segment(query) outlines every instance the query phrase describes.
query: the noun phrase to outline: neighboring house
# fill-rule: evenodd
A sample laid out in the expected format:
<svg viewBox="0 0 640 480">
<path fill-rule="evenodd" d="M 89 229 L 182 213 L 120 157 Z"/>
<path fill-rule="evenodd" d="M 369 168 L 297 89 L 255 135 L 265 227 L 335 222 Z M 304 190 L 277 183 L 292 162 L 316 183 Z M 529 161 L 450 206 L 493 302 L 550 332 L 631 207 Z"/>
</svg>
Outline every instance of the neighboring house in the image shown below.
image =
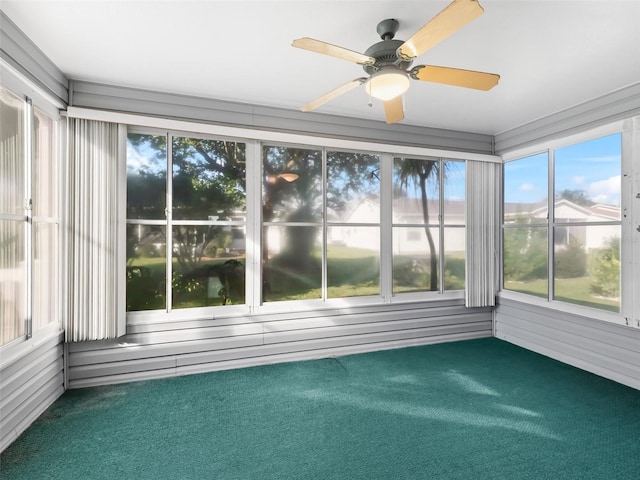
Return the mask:
<svg viewBox="0 0 640 480">
<path fill-rule="evenodd" d="M 394 199 L 392 217 L 393 226 L 392 233 L 393 254 L 426 255 L 428 251 L 428 246 L 423 226 L 424 222 L 420 198 L 405 198 Z M 380 222 L 380 209 L 379 198 L 368 198 L 354 203 L 352 207 L 343 217 L 340 222 L 350 225 L 339 228 L 329 229 L 327 241 L 331 244 L 363 249 L 379 251 L 380 246 L 380 238 L 371 234 L 370 230 L 353 224 L 375 224 Z M 463 200 L 449 200 L 444 202 L 443 209 L 445 223 L 449 225 L 464 226 L 465 222 L 465 205 Z M 428 201 L 429 224 L 433 225 L 432 232 L 436 250 L 440 250 L 440 240 L 437 227 L 440 213 L 438 200 Z M 447 252 L 452 253 L 465 251 L 465 237 L 463 233 L 458 235 L 447 235 L 445 240 Z"/>
<path fill-rule="evenodd" d="M 585 225 L 590 223 L 607 222 L 620 222 L 620 207 L 612 205 L 596 204 L 589 206 L 579 205 L 566 199 L 558 199 L 555 203 L 555 223 L 566 224 L 555 228 L 555 245 L 568 244 L 571 240 L 576 241 L 585 246 L 587 250 L 603 248 L 607 247 L 607 243 L 610 238 L 620 236 L 620 225 Z M 514 223 L 518 217 L 531 219 L 532 223 L 539 219 L 545 221 L 548 216 L 547 202 L 531 204 L 511 203 L 504 203 L 504 211 L 505 223 Z"/>
</svg>

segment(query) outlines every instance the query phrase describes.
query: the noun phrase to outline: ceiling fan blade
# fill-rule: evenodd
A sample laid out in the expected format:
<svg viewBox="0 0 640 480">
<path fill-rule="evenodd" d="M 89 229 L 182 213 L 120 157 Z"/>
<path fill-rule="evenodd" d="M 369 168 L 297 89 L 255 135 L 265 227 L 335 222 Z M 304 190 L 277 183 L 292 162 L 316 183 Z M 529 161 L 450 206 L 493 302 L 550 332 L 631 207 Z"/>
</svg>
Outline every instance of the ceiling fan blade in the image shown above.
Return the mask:
<svg viewBox="0 0 640 480">
<path fill-rule="evenodd" d="M 308 112 L 313 110 L 317 108 L 327 102 L 334 99 L 343 94 L 357 87 L 365 82 L 367 78 L 363 77 L 354 80 L 343 85 L 329 92 L 317 99 L 304 105 L 301 110 L 304 112 Z"/>
<path fill-rule="evenodd" d="M 403 120 L 404 116 L 403 105 L 403 101 L 402 94 L 392 99 L 384 102 L 384 106 L 386 122 L 390 124 L 396 123 Z"/>
<path fill-rule="evenodd" d="M 397 53 L 398 57 L 404 60 L 412 59 L 420 55 L 436 45 L 481 15 L 485 11 L 476 0 L 455 0 L 421 28 L 398 48 Z"/>
<path fill-rule="evenodd" d="M 446 67 L 426 65 L 414 67 L 411 71 L 411 77 L 423 81 L 433 82 L 456 86 L 469 88 L 486 91 L 489 90 L 498 84 L 500 76 L 496 74 L 467 70 Z"/>
<path fill-rule="evenodd" d="M 375 59 L 369 56 L 341 47 L 307 37 L 297 39 L 292 42 L 293 47 L 304 49 L 318 53 L 335 57 L 362 65 L 372 65 L 375 63 Z"/>
</svg>

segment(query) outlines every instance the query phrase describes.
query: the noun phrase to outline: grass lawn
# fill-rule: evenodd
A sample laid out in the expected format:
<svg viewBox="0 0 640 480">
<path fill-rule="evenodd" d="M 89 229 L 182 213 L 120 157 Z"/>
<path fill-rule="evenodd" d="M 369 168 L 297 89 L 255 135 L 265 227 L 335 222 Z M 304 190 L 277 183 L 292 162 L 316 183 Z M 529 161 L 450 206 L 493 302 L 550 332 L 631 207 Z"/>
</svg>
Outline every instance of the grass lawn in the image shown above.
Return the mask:
<svg viewBox="0 0 640 480">
<path fill-rule="evenodd" d="M 554 299 L 571 303 L 617 312 L 619 311 L 619 300 L 615 299 L 601 298 L 595 296 L 590 293 L 590 277 L 577 277 L 579 278 L 559 279 L 555 279 L 555 290 Z M 526 282 L 516 281 L 505 281 L 504 289 L 547 298 L 547 281 L 545 278 Z"/>
<path fill-rule="evenodd" d="M 380 259 L 377 253 L 366 249 L 335 246 L 329 246 L 327 250 L 327 298 L 341 298 L 380 295 Z M 264 295 L 265 302 L 291 300 L 318 299 L 322 294 L 321 284 L 322 280 L 320 251 L 314 251 L 309 271 L 303 271 L 295 264 L 274 258 L 269 260 L 265 267 L 265 279 L 267 283 Z M 150 271 L 149 285 L 128 284 L 128 303 L 135 306 L 132 310 L 163 309 L 165 302 L 165 283 L 166 269 L 164 257 L 133 258 L 129 265 L 143 267 Z M 428 291 L 428 257 L 394 256 L 394 293 L 424 291 Z M 178 284 L 178 291 L 174 282 L 173 307 L 178 308 L 219 305 L 220 298 L 207 298 L 207 279 L 203 278 L 189 284 Z M 464 289 L 464 258 L 451 255 L 446 258 L 447 270 L 445 276 L 446 290 Z M 198 268 L 222 264 L 230 258 L 204 259 Z M 418 259 L 420 266 L 417 272 L 403 272 L 410 265 L 416 263 Z M 172 266 L 174 272 L 180 272 L 180 266 L 174 257 Z M 244 303 L 244 298 L 231 297 L 231 303 Z M 241 263 L 245 263 L 245 258 L 237 258 Z"/>
</svg>

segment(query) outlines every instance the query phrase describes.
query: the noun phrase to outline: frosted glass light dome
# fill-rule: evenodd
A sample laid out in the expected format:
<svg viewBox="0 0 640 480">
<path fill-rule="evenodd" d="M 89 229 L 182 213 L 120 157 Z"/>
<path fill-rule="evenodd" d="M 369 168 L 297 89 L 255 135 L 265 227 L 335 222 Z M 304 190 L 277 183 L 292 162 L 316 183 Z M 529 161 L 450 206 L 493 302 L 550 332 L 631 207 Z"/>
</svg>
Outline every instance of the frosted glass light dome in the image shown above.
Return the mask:
<svg viewBox="0 0 640 480">
<path fill-rule="evenodd" d="M 366 92 L 373 97 L 383 101 L 387 101 L 405 93 L 409 87 L 410 81 L 406 73 L 402 71 L 394 69 L 387 69 L 374 73 L 366 84 Z"/>
</svg>

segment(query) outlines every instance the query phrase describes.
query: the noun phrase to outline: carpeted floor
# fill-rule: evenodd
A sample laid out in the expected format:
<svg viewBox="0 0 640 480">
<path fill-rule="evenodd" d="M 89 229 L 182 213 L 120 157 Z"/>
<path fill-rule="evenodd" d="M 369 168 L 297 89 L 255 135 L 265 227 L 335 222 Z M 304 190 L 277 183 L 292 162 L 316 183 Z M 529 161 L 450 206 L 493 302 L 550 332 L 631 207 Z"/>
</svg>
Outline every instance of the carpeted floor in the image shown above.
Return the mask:
<svg viewBox="0 0 640 480">
<path fill-rule="evenodd" d="M 68 391 L 0 456 L 1 479 L 300 479 L 502 479 L 607 480 L 640 479 L 640 392 L 492 338 L 348 356 L 332 359 L 282 364 L 113 386 Z"/>
</svg>

